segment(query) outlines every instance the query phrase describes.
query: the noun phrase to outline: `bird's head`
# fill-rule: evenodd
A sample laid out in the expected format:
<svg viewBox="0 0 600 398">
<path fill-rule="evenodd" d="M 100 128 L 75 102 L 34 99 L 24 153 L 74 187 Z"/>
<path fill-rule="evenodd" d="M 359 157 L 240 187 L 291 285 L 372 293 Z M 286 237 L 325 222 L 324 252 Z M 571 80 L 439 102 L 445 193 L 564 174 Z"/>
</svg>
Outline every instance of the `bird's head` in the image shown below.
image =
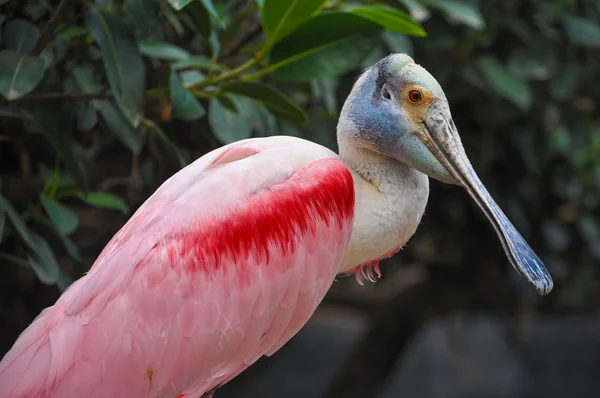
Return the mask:
<svg viewBox="0 0 600 398">
<path fill-rule="evenodd" d="M 489 194 L 472 167 L 463 148 L 457 128 L 453 121 L 448 102 L 441 87 L 434 77 L 405 54 L 393 54 L 376 63 L 359 77 L 343 107 L 338 128 L 339 143 L 350 142 L 355 146 L 365 148 L 399 161 L 439 181 L 463 186 L 483 211 L 493 226 L 511 263 L 518 272 L 532 284 L 540 294 L 548 294 L 553 286 L 552 279 L 542 262 L 511 223 Z"/>
</svg>

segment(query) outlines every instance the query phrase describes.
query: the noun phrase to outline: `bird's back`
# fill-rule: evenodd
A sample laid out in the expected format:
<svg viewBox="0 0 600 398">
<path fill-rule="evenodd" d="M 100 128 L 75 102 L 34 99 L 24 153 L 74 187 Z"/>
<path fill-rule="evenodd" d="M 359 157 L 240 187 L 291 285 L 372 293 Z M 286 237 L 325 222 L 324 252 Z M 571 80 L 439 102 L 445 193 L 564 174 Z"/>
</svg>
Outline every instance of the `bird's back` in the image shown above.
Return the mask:
<svg viewBox="0 0 600 398">
<path fill-rule="evenodd" d="M 351 233 L 354 213 L 354 186 L 350 172 L 334 153 L 313 143 L 289 137 L 244 140 L 206 155 L 171 178 L 140 208 L 108 244 L 88 274 L 72 285 L 53 306 L 45 310 L 20 337 L 0 364 L 0 397 L 186 397 L 195 398 L 229 380 L 263 355 L 273 353 L 304 325 L 332 283 Z"/>
</svg>

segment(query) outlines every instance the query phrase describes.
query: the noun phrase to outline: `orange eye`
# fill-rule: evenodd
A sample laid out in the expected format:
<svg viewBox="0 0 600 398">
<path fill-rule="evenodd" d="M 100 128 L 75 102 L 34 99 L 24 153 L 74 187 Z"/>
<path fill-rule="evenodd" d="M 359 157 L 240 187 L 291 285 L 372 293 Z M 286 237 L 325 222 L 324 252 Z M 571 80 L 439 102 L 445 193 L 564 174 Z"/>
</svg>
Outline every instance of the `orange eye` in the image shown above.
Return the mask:
<svg viewBox="0 0 600 398">
<path fill-rule="evenodd" d="M 412 90 L 408 92 L 408 97 L 411 102 L 416 103 L 420 102 L 422 99 L 422 95 L 420 91 L 416 90 Z"/>
</svg>

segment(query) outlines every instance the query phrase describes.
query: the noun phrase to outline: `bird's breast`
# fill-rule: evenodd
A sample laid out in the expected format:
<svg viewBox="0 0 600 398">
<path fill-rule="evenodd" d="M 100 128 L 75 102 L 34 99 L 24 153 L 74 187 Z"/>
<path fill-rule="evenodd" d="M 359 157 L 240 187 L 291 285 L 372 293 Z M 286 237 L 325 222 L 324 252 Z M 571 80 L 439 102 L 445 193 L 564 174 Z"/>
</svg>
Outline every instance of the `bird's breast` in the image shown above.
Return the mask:
<svg viewBox="0 0 600 398">
<path fill-rule="evenodd" d="M 425 209 L 429 191 L 428 178 L 423 174 L 411 168 L 410 175 L 403 174 L 395 176 L 390 176 L 377 184 L 355 177 L 355 184 L 356 200 L 354 225 L 352 235 L 340 268 L 340 273 L 346 273 L 354 271 L 361 266 L 391 256 L 401 249 L 416 231 Z"/>
</svg>

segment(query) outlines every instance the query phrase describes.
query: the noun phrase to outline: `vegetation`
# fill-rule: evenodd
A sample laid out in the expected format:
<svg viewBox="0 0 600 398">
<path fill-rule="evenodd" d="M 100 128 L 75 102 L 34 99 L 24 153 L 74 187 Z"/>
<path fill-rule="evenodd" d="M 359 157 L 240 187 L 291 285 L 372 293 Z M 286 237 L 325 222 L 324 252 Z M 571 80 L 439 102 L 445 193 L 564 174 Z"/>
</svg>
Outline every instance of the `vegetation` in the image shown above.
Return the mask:
<svg viewBox="0 0 600 398">
<path fill-rule="evenodd" d="M 391 52 L 407 52 L 436 76 L 446 91 L 469 157 L 493 195 L 547 264 L 556 281 L 556 292 L 540 302 L 510 269 L 495 236 L 479 211 L 458 188 L 434 183 L 425 222 L 402 255 L 402 263 L 414 260 L 427 265 L 433 278 L 439 277 L 481 306 L 523 308 L 538 306 L 548 311 L 598 309 L 598 261 L 600 257 L 600 139 L 597 108 L 600 95 L 598 80 L 600 37 L 600 6 L 597 1 L 555 0 L 551 1 L 387 0 L 376 1 L 276 0 L 88 0 L 0 0 L 0 154 L 1 174 L 0 219 L 0 298 L 27 302 L 31 318 L 57 295 L 31 303 L 33 271 L 41 283 L 63 289 L 87 270 L 106 242 L 158 185 L 177 170 L 217 146 L 248 137 L 281 134 L 301 136 L 335 149 L 335 128 L 339 110 L 359 71 Z M 19 307 L 0 307 L 2 319 L 13 319 Z M 20 332 L 30 319 L 13 328 Z M 388 267 L 387 275 L 400 267 Z"/>
</svg>

